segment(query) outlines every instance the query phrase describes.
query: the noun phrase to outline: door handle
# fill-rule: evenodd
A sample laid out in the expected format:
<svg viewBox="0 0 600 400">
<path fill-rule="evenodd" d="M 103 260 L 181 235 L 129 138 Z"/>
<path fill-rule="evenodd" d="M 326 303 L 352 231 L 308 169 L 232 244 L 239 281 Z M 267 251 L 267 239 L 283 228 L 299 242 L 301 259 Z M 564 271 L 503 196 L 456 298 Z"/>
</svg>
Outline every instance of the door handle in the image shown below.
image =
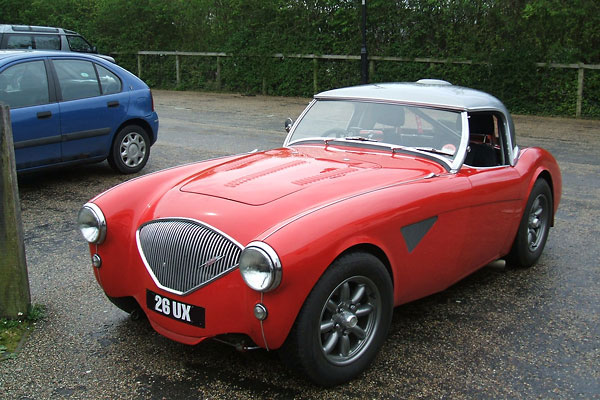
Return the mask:
<svg viewBox="0 0 600 400">
<path fill-rule="evenodd" d="M 110 101 L 106 103 L 109 108 L 114 107 L 118 107 L 119 105 L 119 101 Z"/>
<path fill-rule="evenodd" d="M 45 111 L 43 112 L 38 112 L 37 114 L 37 118 L 40 119 L 46 119 L 51 117 L 52 115 L 51 111 Z"/>
</svg>

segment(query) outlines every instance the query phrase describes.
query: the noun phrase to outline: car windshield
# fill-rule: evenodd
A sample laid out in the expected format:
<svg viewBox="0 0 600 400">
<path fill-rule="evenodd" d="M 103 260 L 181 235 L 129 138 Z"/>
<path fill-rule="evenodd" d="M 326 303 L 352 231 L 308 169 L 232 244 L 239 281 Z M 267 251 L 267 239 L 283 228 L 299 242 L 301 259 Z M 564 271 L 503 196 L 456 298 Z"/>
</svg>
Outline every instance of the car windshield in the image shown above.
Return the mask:
<svg viewBox="0 0 600 400">
<path fill-rule="evenodd" d="M 461 112 L 408 105 L 344 100 L 316 100 L 297 124 L 286 143 L 291 144 L 307 140 L 336 140 L 374 143 L 392 148 L 407 148 L 442 156 L 451 162 L 454 158 L 461 141 L 462 123 Z"/>
</svg>

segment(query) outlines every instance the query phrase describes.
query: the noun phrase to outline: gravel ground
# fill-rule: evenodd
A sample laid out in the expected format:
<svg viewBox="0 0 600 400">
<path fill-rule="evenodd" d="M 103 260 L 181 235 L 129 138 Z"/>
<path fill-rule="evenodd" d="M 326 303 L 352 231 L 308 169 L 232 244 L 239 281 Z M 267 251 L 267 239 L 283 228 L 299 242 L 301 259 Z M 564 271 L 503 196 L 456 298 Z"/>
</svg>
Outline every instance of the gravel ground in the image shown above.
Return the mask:
<svg viewBox="0 0 600 400">
<path fill-rule="evenodd" d="M 527 270 L 506 270 L 497 264 L 486 267 L 445 291 L 396 309 L 389 337 L 372 367 L 358 379 L 332 389 L 319 389 L 285 369 L 275 353 L 262 351 L 244 353 L 210 340 L 193 347 L 175 343 L 157 334 L 144 321 L 134 321 L 107 301 L 92 275 L 87 246 L 76 231 L 75 220 L 79 207 L 96 194 L 131 177 L 116 176 L 105 163 L 20 177 L 19 185 L 32 296 L 32 301 L 47 306 L 47 317 L 36 326 L 15 358 L 0 362 L 0 399 L 263 399 L 309 399 L 354 398 L 360 399 L 465 398 L 600 398 L 600 295 L 596 285 L 600 280 L 600 251 L 597 243 L 600 232 L 600 121 L 516 116 L 515 121 L 520 146 L 539 145 L 550 150 L 560 162 L 564 179 L 563 200 L 540 263 Z M 225 94 L 155 91 L 155 103 L 161 119 L 160 135 L 144 173 L 195 160 L 244 151 L 277 147 L 284 139 L 283 122 L 286 116 L 297 117 L 309 99 L 253 97 Z"/>
</svg>

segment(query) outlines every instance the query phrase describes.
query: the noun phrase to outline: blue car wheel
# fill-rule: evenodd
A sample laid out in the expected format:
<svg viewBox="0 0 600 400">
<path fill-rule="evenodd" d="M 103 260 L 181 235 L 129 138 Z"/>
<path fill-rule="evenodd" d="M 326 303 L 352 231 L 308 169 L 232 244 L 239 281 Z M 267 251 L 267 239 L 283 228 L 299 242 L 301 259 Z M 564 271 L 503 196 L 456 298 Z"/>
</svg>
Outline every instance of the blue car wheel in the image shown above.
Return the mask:
<svg viewBox="0 0 600 400">
<path fill-rule="evenodd" d="M 110 166 L 116 171 L 125 174 L 131 174 L 139 171 L 146 165 L 150 152 L 150 142 L 147 134 L 144 129 L 136 125 L 129 125 L 120 130 L 115 137 L 108 159 Z"/>
</svg>

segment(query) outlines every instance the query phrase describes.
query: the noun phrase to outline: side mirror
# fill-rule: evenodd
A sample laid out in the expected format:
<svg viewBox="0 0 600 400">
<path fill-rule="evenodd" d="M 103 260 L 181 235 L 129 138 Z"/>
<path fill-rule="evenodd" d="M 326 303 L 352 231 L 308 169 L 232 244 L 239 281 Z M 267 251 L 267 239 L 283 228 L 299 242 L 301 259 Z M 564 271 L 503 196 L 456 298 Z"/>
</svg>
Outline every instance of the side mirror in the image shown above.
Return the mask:
<svg viewBox="0 0 600 400">
<path fill-rule="evenodd" d="M 294 122 L 291 118 L 287 118 L 284 123 L 284 127 L 287 133 L 289 133 L 292 127 Z"/>
</svg>

